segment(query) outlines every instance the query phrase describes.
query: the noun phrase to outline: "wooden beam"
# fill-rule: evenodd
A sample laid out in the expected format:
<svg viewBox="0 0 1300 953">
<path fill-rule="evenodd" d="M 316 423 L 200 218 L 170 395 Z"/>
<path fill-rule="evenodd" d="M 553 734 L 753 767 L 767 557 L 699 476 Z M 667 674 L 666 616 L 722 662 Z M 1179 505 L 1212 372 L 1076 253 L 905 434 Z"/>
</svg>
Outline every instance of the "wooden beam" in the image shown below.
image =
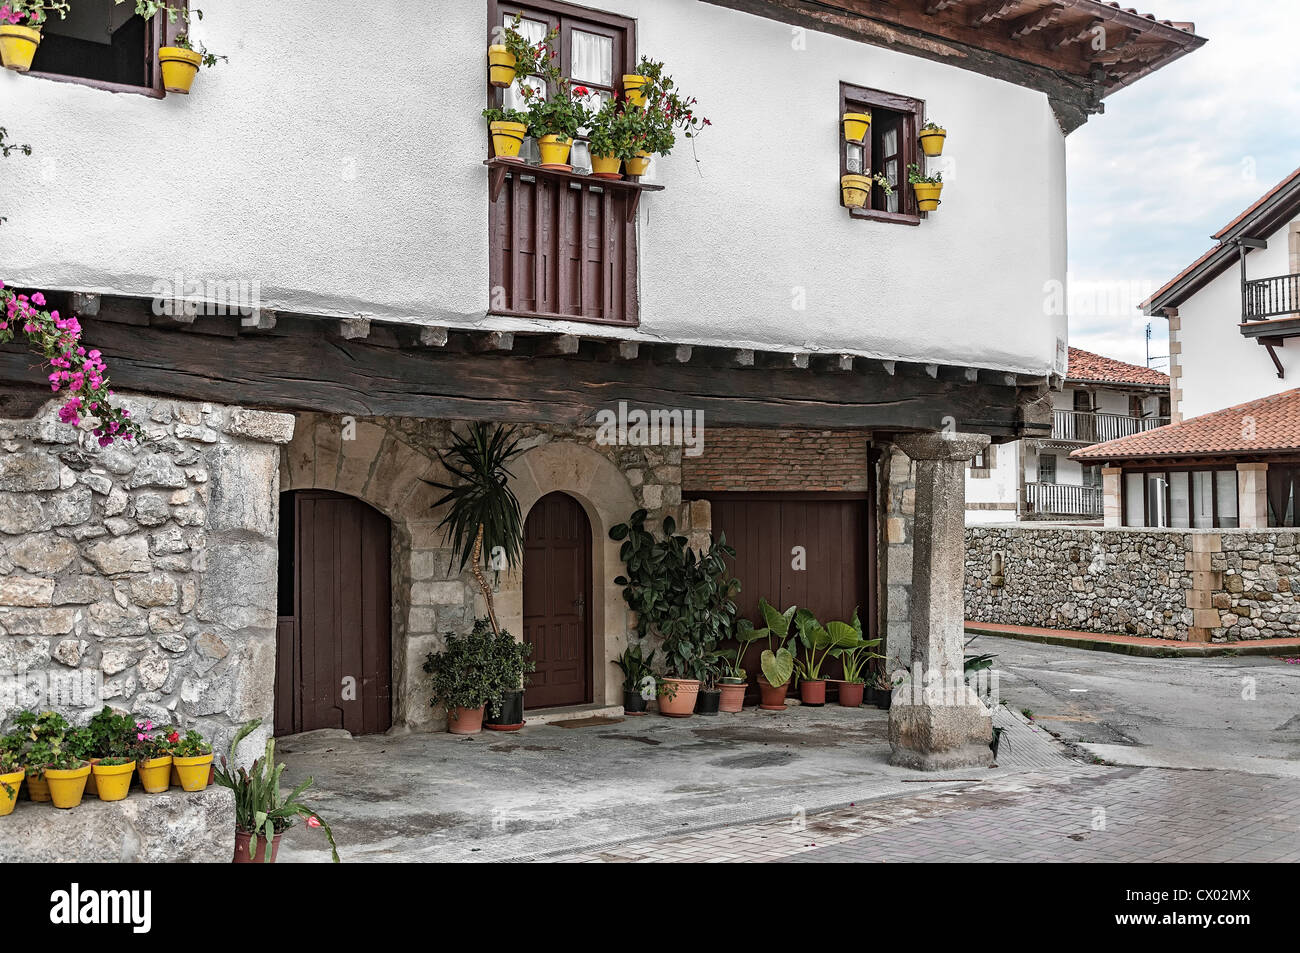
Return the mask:
<svg viewBox="0 0 1300 953">
<path fill-rule="evenodd" d="M 1054 3 L 1049 6 L 1020 17 L 1009 23 L 1008 34 L 1012 40 L 1018 40 L 1044 29 L 1056 22 L 1064 12 L 1065 8 L 1061 3 Z"/>
<path fill-rule="evenodd" d="M 509 352 L 514 348 L 514 332 L 502 331 L 493 331 L 484 333 L 478 333 L 471 335 L 468 347 L 469 352 L 476 353 Z"/>
<path fill-rule="evenodd" d="M 969 24 L 973 27 L 981 27 L 989 23 L 1002 18 L 1019 4 L 1020 0 L 988 0 L 972 10 L 968 19 Z"/>
<path fill-rule="evenodd" d="M 94 318 L 100 313 L 101 298 L 100 294 L 73 292 L 70 296 L 70 310 L 78 317 Z"/>
<path fill-rule="evenodd" d="M 753 367 L 755 363 L 755 352 L 751 349 L 736 349 L 731 352 L 728 361 L 729 364 L 734 367 Z"/>
<path fill-rule="evenodd" d="M 448 344 L 449 334 L 448 328 L 444 327 L 431 326 L 421 328 L 418 337 L 419 344 L 424 347 L 444 347 Z"/>
<path fill-rule="evenodd" d="M 1061 29 L 1049 34 L 1044 42 L 1048 49 L 1059 49 L 1077 43 L 1091 42 L 1099 29 L 1104 29 L 1105 21 L 1099 18 L 1089 20 L 1077 25 Z"/>
<path fill-rule="evenodd" d="M 277 321 L 277 312 L 266 309 L 255 309 L 251 315 L 241 317 L 239 324 L 240 333 L 248 333 L 269 332 L 275 328 Z"/>
<path fill-rule="evenodd" d="M 338 328 L 339 336 L 346 340 L 361 340 L 370 336 L 371 330 L 371 321 L 367 318 L 354 317 L 339 320 Z"/>
<path fill-rule="evenodd" d="M 928 16 L 933 16 L 947 9 L 958 6 L 968 0 L 929 0 L 924 7 L 924 13 Z"/>
<path fill-rule="evenodd" d="M 559 334 L 548 336 L 539 340 L 532 353 L 534 357 L 570 356 L 578 353 L 580 345 L 580 340 L 578 336 L 570 334 Z"/>
</svg>

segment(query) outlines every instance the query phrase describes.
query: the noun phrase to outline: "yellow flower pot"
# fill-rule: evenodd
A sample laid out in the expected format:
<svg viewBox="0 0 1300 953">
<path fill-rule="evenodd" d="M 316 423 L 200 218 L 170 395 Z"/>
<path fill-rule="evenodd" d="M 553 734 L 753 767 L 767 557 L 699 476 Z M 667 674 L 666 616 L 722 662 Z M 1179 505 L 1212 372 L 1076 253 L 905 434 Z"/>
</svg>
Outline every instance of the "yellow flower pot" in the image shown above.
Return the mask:
<svg viewBox="0 0 1300 953">
<path fill-rule="evenodd" d="M 592 173 L 595 177 L 614 179 L 621 178 L 620 171 L 622 160 L 613 156 L 599 156 L 591 155 Z"/>
<path fill-rule="evenodd" d="M 638 152 L 637 157 L 626 160 L 626 174 L 633 176 L 640 176 L 645 174 L 648 169 L 651 159 L 651 155 L 645 152 Z"/>
<path fill-rule="evenodd" d="M 187 792 L 195 792 L 204 790 L 208 787 L 209 769 L 213 760 L 213 754 L 208 754 L 203 756 L 191 757 L 173 757 L 173 764 L 179 776 L 180 786 Z"/>
<path fill-rule="evenodd" d="M 132 761 L 122 765 L 106 765 L 99 763 L 93 764 L 91 776 L 97 788 L 99 800 L 108 801 L 120 801 L 127 797 L 136 764 Z"/>
<path fill-rule="evenodd" d="M 541 163 L 542 167 L 563 168 L 569 168 L 567 162 L 572 145 L 572 140 L 554 135 L 541 136 L 538 142 L 541 154 Z"/>
<path fill-rule="evenodd" d="M 91 771 L 90 765 L 86 763 L 75 769 L 47 769 L 45 773 L 52 802 L 56 808 L 65 809 L 75 808 L 81 803 L 87 781 Z"/>
<path fill-rule="evenodd" d="M 870 127 L 871 119 L 871 113 L 847 112 L 842 115 L 842 126 L 844 139 L 848 142 L 863 143 Z"/>
<path fill-rule="evenodd" d="M 622 78 L 624 89 L 628 102 L 635 106 L 644 107 L 647 101 L 646 88 L 649 84 L 649 77 L 637 74 L 624 74 Z"/>
<path fill-rule="evenodd" d="M 527 126 L 523 123 L 499 121 L 489 123 L 494 153 L 497 158 L 508 158 L 517 159 L 527 131 Z"/>
<path fill-rule="evenodd" d="M 159 51 L 159 61 L 161 65 L 164 85 L 167 92 L 186 94 L 190 92 L 193 81 L 202 62 L 202 55 L 194 51 L 177 47 L 162 47 Z"/>
<path fill-rule="evenodd" d="M 946 129 L 939 128 L 935 129 L 922 130 L 919 136 L 920 145 L 924 154 L 929 157 L 936 157 L 942 155 L 946 136 Z"/>
<path fill-rule="evenodd" d="M 88 762 L 92 770 L 88 777 L 84 795 L 85 797 L 94 798 L 98 797 L 96 778 L 94 771 L 95 766 L 100 762 L 101 758 L 90 758 Z"/>
<path fill-rule="evenodd" d="M 169 788 L 172 757 L 170 755 L 146 760 L 137 765 L 142 786 L 147 793 L 165 793 Z"/>
<path fill-rule="evenodd" d="M 51 800 L 49 787 L 43 771 L 35 774 L 28 773 L 27 780 L 28 795 L 33 802 L 45 803 Z"/>
<path fill-rule="evenodd" d="M 516 77 L 517 58 L 509 52 L 506 46 L 498 44 L 489 45 L 488 52 L 490 85 L 498 87 L 509 87 L 513 84 Z"/>
<path fill-rule="evenodd" d="M 41 41 L 41 30 L 14 24 L 0 25 L 0 60 L 5 68 L 24 73 L 30 69 L 34 55 Z"/>
<path fill-rule="evenodd" d="M 6 816 L 13 812 L 20 787 L 25 776 L 25 772 L 20 770 L 16 772 L 7 774 L 0 774 L 0 817 Z"/>
<path fill-rule="evenodd" d="M 927 212 L 936 210 L 940 202 L 940 195 L 944 183 L 914 183 L 914 188 L 920 211 Z"/>
<path fill-rule="evenodd" d="M 846 174 L 841 177 L 842 199 L 844 205 L 849 208 L 865 208 L 868 203 L 873 183 L 869 177 L 858 174 Z"/>
</svg>

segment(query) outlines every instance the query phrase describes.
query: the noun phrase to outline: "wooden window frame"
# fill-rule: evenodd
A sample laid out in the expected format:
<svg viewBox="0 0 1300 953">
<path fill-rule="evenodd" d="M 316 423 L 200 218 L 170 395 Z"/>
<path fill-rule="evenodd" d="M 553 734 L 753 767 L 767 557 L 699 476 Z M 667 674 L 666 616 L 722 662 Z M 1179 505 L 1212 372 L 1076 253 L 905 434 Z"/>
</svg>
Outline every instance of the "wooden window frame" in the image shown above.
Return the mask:
<svg viewBox="0 0 1300 953">
<path fill-rule="evenodd" d="M 880 208 L 848 209 L 852 218 L 915 226 L 928 216 L 919 210 L 914 191 L 907 181 L 907 166 L 913 163 L 922 164 L 918 135 L 925 121 L 925 104 L 923 100 L 862 86 L 840 82 L 839 117 L 848 111 L 865 111 L 874 113 L 877 108 L 902 114 L 900 183 L 898 190 L 900 197 L 900 212 L 892 212 Z M 837 121 L 836 126 L 839 141 L 840 175 L 848 174 L 848 143 L 844 140 L 842 124 Z M 864 174 L 873 169 L 872 148 L 874 133 L 870 132 L 862 146 Z M 879 198 L 880 189 L 873 186 L 871 200 L 873 206 Z M 844 205 L 841 192 L 839 204 Z"/>
<path fill-rule="evenodd" d="M 177 37 L 184 29 L 184 20 L 179 17 L 175 23 L 170 22 L 165 12 L 160 12 L 146 27 L 145 62 L 150 81 L 148 86 L 111 82 L 61 74 L 32 71 L 20 75 L 56 82 L 80 85 L 109 92 L 141 95 L 150 98 L 163 99 L 167 94 L 163 83 L 158 51 L 163 46 L 174 45 Z M 182 5 L 188 10 L 188 0 L 181 4 L 177 4 L 178 10 Z"/>
<path fill-rule="evenodd" d="M 1185 465 L 1171 466 L 1152 463 L 1140 465 L 1121 467 L 1120 482 L 1120 510 L 1123 526 L 1135 528 L 1202 529 L 1240 529 L 1241 509 L 1240 491 L 1236 479 L 1237 468 L 1220 465 Z M 1149 482 L 1145 477 L 1149 474 L 1163 474 L 1165 478 L 1163 494 L 1166 519 L 1172 521 L 1171 473 L 1188 473 L 1189 511 L 1189 521 L 1194 490 L 1194 484 L 1190 475 L 1195 472 L 1232 473 L 1234 477 L 1231 485 L 1236 498 L 1237 526 L 1231 527 L 1224 525 L 1221 513 L 1219 486 L 1217 479 L 1211 479 L 1212 499 L 1212 527 L 1195 527 L 1151 526 L 1145 522 L 1150 509 L 1150 495 L 1147 489 Z M 1130 473 L 1144 475 L 1142 507 L 1144 523 L 1140 526 L 1129 523 L 1127 513 L 1128 492 L 1127 477 Z"/>
</svg>

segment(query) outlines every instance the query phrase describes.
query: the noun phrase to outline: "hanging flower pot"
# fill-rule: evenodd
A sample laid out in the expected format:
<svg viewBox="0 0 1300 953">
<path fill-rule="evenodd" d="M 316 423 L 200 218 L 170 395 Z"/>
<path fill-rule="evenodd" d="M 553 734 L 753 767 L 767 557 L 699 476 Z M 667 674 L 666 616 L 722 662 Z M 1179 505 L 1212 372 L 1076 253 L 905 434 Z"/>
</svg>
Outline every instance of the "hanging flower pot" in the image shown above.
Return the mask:
<svg viewBox="0 0 1300 953">
<path fill-rule="evenodd" d="M 614 180 L 621 179 L 620 169 L 623 161 L 615 156 L 599 156 L 593 155 L 591 159 L 592 165 L 592 175 L 598 178 Z"/>
<path fill-rule="evenodd" d="M 864 142 L 871 123 L 871 113 L 847 112 L 842 115 L 842 127 L 845 142 L 858 143 Z"/>
<path fill-rule="evenodd" d="M 489 75 L 490 85 L 497 87 L 508 88 L 514 83 L 516 76 L 517 57 L 501 44 L 493 44 L 488 47 Z"/>
<path fill-rule="evenodd" d="M 141 761 L 138 766 L 140 782 L 145 791 L 152 794 L 163 793 L 169 789 L 172 764 L 172 755 L 166 755 Z"/>
<path fill-rule="evenodd" d="M 33 28 L 16 24 L 0 24 L 0 60 L 5 68 L 19 72 L 27 72 L 30 68 L 36 51 L 41 41 L 41 31 L 37 28 Z"/>
<path fill-rule="evenodd" d="M 842 195 L 843 204 L 849 208 L 866 208 L 872 187 L 872 181 L 870 177 L 857 174 L 846 174 L 841 177 Z"/>
<path fill-rule="evenodd" d="M 56 808 L 69 809 L 79 806 L 82 801 L 86 784 L 91 768 L 88 763 L 82 762 L 79 767 L 64 769 L 47 768 L 46 779 L 49 786 L 50 798 Z"/>
<path fill-rule="evenodd" d="M 162 47 L 159 51 L 159 61 L 161 65 L 164 86 L 167 92 L 186 94 L 190 92 L 193 81 L 203 60 L 202 54 L 196 51 L 178 47 Z"/>
<path fill-rule="evenodd" d="M 8 773 L 0 773 L 0 817 L 6 816 L 13 812 L 21 785 L 25 775 L 23 769 Z"/>
<path fill-rule="evenodd" d="M 546 135 L 539 138 L 539 146 L 541 154 L 540 166 L 563 171 L 570 171 L 571 167 L 567 162 L 572 145 L 572 139 L 556 135 Z"/>
<path fill-rule="evenodd" d="M 491 135 L 494 153 L 497 158 L 520 162 L 519 154 L 527 132 L 526 123 L 506 121 L 492 121 L 489 126 Z"/>
<path fill-rule="evenodd" d="M 647 102 L 646 89 L 650 82 L 649 77 L 639 74 L 624 74 L 622 78 L 624 89 L 628 101 L 632 106 L 644 107 Z"/>
<path fill-rule="evenodd" d="M 917 182 L 913 184 L 920 212 L 927 212 L 936 210 L 941 202 L 940 196 L 943 186 L 943 182 Z"/>
<path fill-rule="evenodd" d="M 110 802 L 123 800 L 127 796 L 135 768 L 135 762 L 122 759 L 102 759 L 92 765 L 92 778 L 97 790 L 99 799 Z"/>
<path fill-rule="evenodd" d="M 653 157 L 648 153 L 642 151 L 637 153 L 636 157 L 627 160 L 625 164 L 628 176 L 641 176 L 645 174 Z"/>
<path fill-rule="evenodd" d="M 922 129 L 919 135 L 919 140 L 923 153 L 929 157 L 936 157 L 942 154 L 947 133 L 944 128 L 932 123 L 927 123 Z"/>
</svg>

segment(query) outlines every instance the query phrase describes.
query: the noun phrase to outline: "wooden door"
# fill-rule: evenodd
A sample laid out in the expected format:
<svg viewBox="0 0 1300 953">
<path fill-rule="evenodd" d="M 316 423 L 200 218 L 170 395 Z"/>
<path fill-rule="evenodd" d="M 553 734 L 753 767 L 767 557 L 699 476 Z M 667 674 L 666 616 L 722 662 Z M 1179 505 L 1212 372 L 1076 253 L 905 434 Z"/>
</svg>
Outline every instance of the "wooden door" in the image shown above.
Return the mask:
<svg viewBox="0 0 1300 953">
<path fill-rule="evenodd" d="M 523 624 L 523 639 L 532 645 L 536 672 L 531 676 L 525 695 L 525 706 L 530 709 L 581 704 L 592 701 L 592 634 L 591 611 L 592 549 L 591 528 L 583 508 L 570 496 L 556 492 L 541 498 L 531 510 L 525 522 Z"/>
<path fill-rule="evenodd" d="M 365 503 L 344 495 L 322 491 L 299 491 L 282 495 L 280 571 L 281 603 L 277 649 L 275 733 L 286 734 L 325 728 L 343 728 L 355 735 L 385 732 L 391 725 L 391 592 L 390 563 L 391 528 L 388 519 Z"/>
</svg>

